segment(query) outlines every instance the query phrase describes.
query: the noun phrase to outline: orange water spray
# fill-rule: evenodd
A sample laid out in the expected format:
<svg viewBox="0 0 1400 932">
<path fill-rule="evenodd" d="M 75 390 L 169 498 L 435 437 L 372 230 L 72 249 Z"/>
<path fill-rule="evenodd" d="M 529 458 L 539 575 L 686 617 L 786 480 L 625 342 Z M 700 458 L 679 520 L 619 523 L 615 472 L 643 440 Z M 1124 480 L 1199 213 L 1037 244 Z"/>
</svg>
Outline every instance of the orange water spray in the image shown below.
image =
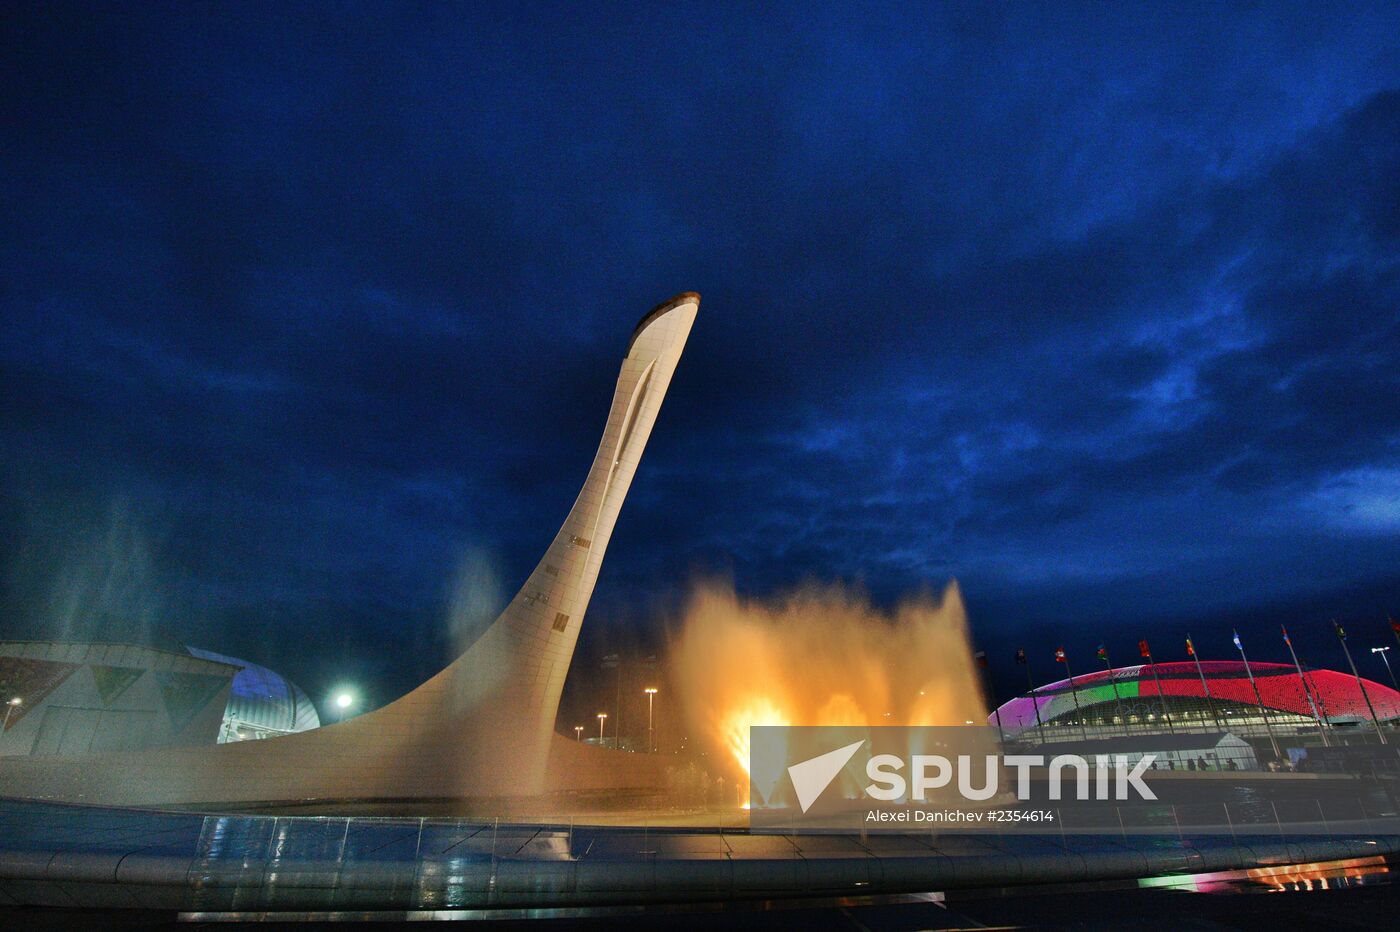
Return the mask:
<svg viewBox="0 0 1400 932">
<path fill-rule="evenodd" d="M 957 585 L 950 583 L 940 600 L 928 595 L 901 603 L 892 613 L 878 610 L 862 595 L 837 586 L 808 587 L 782 598 L 767 600 L 740 599 L 729 584 L 710 582 L 699 585 L 689 601 L 674 657 L 681 699 L 694 729 L 731 760 L 731 774 L 748 780 L 750 726 L 764 725 L 960 725 L 967 721 L 985 722 L 987 714 L 969 643 L 965 613 Z M 755 787 L 764 798 L 771 788 Z"/>
</svg>

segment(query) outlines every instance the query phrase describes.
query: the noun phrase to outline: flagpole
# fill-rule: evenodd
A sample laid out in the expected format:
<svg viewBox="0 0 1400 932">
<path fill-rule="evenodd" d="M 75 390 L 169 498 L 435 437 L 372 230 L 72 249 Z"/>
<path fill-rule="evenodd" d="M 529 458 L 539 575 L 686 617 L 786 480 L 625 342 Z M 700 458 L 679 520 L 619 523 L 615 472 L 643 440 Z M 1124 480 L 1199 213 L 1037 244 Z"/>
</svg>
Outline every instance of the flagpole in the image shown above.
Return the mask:
<svg viewBox="0 0 1400 932">
<path fill-rule="evenodd" d="M 1151 653 L 1150 648 L 1145 640 L 1140 640 L 1141 653 L 1146 656 L 1152 669 L 1164 720 L 1167 724 L 1170 734 L 1174 734 L 1174 728 L 1168 713 L 1165 697 L 1161 685 L 1160 677 Z"/>
<path fill-rule="evenodd" d="M 1388 743 L 1379 723 L 1376 713 L 1362 679 L 1359 675 L 1347 645 L 1345 631 L 1334 618 L 1332 624 L 1345 653 L 1350 667 L 1357 682 L 1372 718 L 1375 729 L 1381 744 Z"/>
<path fill-rule="evenodd" d="M 999 742 L 1004 746 L 1005 738 L 1000 713 L 1000 709 L 990 675 L 989 662 L 985 652 L 979 651 L 976 657 L 983 672 L 984 687 L 989 701 L 993 706 L 995 720 L 999 736 Z"/>
<path fill-rule="evenodd" d="M 1218 729 L 1222 732 L 1226 730 L 1220 718 L 1218 708 L 1212 697 L 1199 657 L 1195 650 L 1189 632 L 1186 639 L 1188 651 L 1194 662 L 1203 688 L 1204 695 Z"/>
<path fill-rule="evenodd" d="M 1315 676 L 1315 671 L 1310 670 L 1306 672 L 1324 722 L 1330 732 L 1334 727 L 1331 722 L 1329 713 L 1327 709 L 1325 697 L 1317 687 Z M 1341 743 L 1345 744 L 1344 739 Z"/>
<path fill-rule="evenodd" d="M 1307 681 L 1303 674 L 1298 657 L 1285 627 L 1281 625 L 1284 642 L 1288 647 L 1305 694 L 1309 704 L 1318 723 L 1320 735 L 1325 747 L 1330 747 L 1330 741 L 1326 729 L 1323 724 L 1319 710 Z"/>
<path fill-rule="evenodd" d="M 1244 664 L 1246 673 L 1256 698 L 1257 704 L 1263 716 L 1265 726 L 1276 760 L 1282 761 L 1282 755 L 1273 731 L 1270 719 L 1248 661 L 1247 655 L 1236 630 L 1233 634 L 1234 643 L 1239 650 Z"/>
<path fill-rule="evenodd" d="M 1069 664 L 1066 653 L 1061 648 L 1061 659 L 1065 666 L 1074 705 L 1081 730 L 1082 737 L 1087 740 L 1087 730 L 1077 697 L 1077 688 Z"/>
<path fill-rule="evenodd" d="M 1035 695 L 1035 689 L 1029 662 L 1029 656 L 1025 649 L 1020 649 L 1018 655 L 1021 661 L 1026 667 L 1028 687 L 1028 697 L 1031 698 L 1036 719 L 1037 727 L 1037 735 L 1041 744 L 1045 743 L 1043 728 L 1039 707 L 1038 699 Z"/>
<path fill-rule="evenodd" d="M 1129 734 L 1128 727 L 1128 719 L 1121 706 L 1121 698 L 1106 647 L 1101 644 L 1099 648 L 1099 657 L 1105 664 L 1115 697 L 1115 707 L 1125 731 L 1125 735 Z"/>
</svg>

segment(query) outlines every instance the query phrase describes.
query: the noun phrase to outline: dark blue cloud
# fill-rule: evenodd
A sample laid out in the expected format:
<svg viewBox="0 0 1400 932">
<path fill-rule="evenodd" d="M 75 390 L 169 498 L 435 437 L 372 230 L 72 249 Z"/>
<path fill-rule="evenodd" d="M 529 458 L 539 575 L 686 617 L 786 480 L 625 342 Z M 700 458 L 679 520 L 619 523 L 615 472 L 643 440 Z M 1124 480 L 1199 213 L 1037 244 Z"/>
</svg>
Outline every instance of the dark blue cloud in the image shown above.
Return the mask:
<svg viewBox="0 0 1400 932">
<path fill-rule="evenodd" d="M 703 291 L 705 306 L 608 557 L 585 648 L 625 636 L 657 642 L 663 614 L 695 572 L 730 572 L 745 591 L 777 590 L 810 576 L 858 581 L 883 601 L 958 576 L 980 637 L 994 647 L 1184 633 L 1186 626 L 1304 622 L 1332 612 L 1373 619 L 1400 598 L 1400 68 L 1388 47 L 1397 15 L 1385 6 L 1351 6 L 1320 22 L 1309 11 L 1167 6 L 1116 16 L 1098 6 L 798 7 L 728 16 L 707 5 L 630 8 L 306 6 L 261 9 L 52 5 L 11 7 L 0 26 L 0 80 L 4 80 L 0 247 L 0 512 L 6 617 L 15 633 L 49 631 L 81 580 L 121 566 L 89 628 L 132 614 L 188 639 L 283 666 L 316 689 L 349 669 L 391 694 L 433 668 L 449 649 L 445 609 L 462 554 L 485 549 L 508 581 L 522 576 L 566 510 L 589 462 L 627 330 L 645 307 L 682 288 Z"/>
</svg>

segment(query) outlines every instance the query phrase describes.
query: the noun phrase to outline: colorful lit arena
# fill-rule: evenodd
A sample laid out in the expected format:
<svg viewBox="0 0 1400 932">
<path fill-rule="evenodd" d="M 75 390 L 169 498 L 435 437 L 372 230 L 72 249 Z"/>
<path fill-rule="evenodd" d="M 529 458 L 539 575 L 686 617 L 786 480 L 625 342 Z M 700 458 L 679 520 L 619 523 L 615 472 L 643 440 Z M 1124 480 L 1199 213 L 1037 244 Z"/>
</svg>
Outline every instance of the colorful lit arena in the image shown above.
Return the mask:
<svg viewBox="0 0 1400 932">
<path fill-rule="evenodd" d="M 1001 705 L 990 719 L 1012 737 L 1038 728 L 1058 730 L 1068 728 L 1102 734 L 1131 730 L 1166 731 L 1173 727 L 1210 728 L 1240 733 L 1261 733 L 1270 728 L 1296 733 L 1324 725 L 1339 728 L 1369 727 L 1373 713 L 1382 724 L 1400 718 L 1400 693 L 1379 683 L 1332 670 L 1308 670 L 1301 676 L 1296 668 L 1287 664 L 1250 662 L 1248 673 L 1242 661 L 1202 661 L 1199 666 L 1193 662 L 1162 662 L 1099 671 L 1047 684 Z"/>
</svg>

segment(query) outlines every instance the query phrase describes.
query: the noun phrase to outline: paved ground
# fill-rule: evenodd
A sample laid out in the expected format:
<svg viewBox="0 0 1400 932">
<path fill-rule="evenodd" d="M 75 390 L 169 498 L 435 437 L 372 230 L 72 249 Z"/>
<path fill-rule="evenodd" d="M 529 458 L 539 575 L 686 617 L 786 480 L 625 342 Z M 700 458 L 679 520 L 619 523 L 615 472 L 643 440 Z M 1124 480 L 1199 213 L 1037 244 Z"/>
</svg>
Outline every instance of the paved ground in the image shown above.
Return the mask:
<svg viewBox="0 0 1400 932">
<path fill-rule="evenodd" d="M 287 920 L 286 910 L 365 910 L 495 907 L 495 911 L 450 914 L 447 918 L 491 919 L 501 929 L 519 928 L 526 917 L 548 918 L 554 930 L 743 928 L 895 930 L 995 927 L 1108 929 L 1255 928 L 1302 922 L 1304 927 L 1390 928 L 1399 902 L 1387 881 L 1400 851 L 1400 835 L 1150 836 L 764 835 L 718 830 L 517 825 L 459 819 L 344 819 L 225 816 L 68 806 L 0 800 L 0 905 L 0 929 L 142 928 L 174 925 L 178 910 L 270 911 L 272 920 Z M 855 896 L 862 899 L 755 902 L 756 897 Z M 869 896 L 931 889 L 953 891 L 944 898 Z M 1260 895 L 1241 892 L 1300 886 L 1315 892 Z M 342 914 L 380 920 L 396 914 Z M 716 906 L 675 907 L 708 899 Z"/>
<path fill-rule="evenodd" d="M 1393 929 L 1400 910 L 1400 887 L 1384 884 L 1318 892 L 1205 894 L 1109 885 L 1049 890 L 1028 889 L 950 896 L 945 903 L 917 902 L 772 907 L 741 905 L 695 911 L 652 910 L 538 919 L 503 918 L 485 922 L 488 928 L 504 932 L 536 927 L 557 932 L 634 932 L 661 927 L 670 932 L 712 932 L 716 930 L 774 930 L 778 932 L 906 932 L 955 929 L 1134 930 L 1184 932 L 1191 930 Z M 79 929 L 185 929 L 206 923 L 178 922 L 174 913 L 15 909 L 0 909 L 0 928 L 41 931 Z M 319 921 L 290 922 L 267 916 L 257 927 L 306 929 L 345 928 L 345 924 Z M 386 917 L 345 917 L 357 919 L 349 928 L 369 928 L 391 925 Z M 226 928 L 244 923 L 218 922 L 207 927 Z"/>
</svg>

